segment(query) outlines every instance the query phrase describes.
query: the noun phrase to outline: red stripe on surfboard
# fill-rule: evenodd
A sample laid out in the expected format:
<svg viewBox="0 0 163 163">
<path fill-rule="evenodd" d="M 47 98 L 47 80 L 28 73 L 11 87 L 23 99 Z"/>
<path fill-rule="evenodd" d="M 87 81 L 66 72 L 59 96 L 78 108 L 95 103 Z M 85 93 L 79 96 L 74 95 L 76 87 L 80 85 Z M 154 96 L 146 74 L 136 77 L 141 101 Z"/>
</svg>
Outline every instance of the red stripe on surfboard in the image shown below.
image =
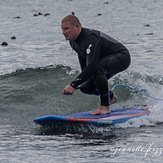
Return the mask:
<svg viewBox="0 0 163 163">
<path fill-rule="evenodd" d="M 100 119 L 113 119 L 120 118 L 124 118 L 127 117 L 125 118 L 130 117 L 134 117 L 146 114 L 150 113 L 150 111 L 148 110 L 144 110 L 146 111 L 142 111 L 137 113 L 128 114 L 115 116 L 108 117 L 102 118 Z"/>
<path fill-rule="evenodd" d="M 150 113 L 150 111 L 148 110 L 144 110 L 146 111 L 141 111 L 137 113 L 128 114 L 122 115 L 113 116 L 109 117 L 101 118 L 90 118 L 92 119 L 86 118 L 77 118 L 69 117 L 64 120 L 68 121 L 81 122 L 91 122 L 95 120 L 99 120 L 112 119 L 125 118 L 130 117 L 134 117 Z"/>
</svg>

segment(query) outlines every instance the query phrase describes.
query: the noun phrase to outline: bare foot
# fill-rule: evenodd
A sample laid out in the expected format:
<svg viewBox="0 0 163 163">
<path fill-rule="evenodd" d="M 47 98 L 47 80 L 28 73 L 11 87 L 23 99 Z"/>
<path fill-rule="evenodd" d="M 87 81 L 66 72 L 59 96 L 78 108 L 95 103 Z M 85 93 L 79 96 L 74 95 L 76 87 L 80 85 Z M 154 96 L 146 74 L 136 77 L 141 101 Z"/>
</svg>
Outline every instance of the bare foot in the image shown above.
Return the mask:
<svg viewBox="0 0 163 163">
<path fill-rule="evenodd" d="M 110 107 L 108 106 L 100 106 L 97 110 L 90 114 L 92 115 L 105 114 L 110 114 L 111 112 Z M 115 94 L 113 98 L 110 102 L 109 100 L 109 105 L 111 105 L 117 102 L 118 100 L 118 98 Z"/>
<path fill-rule="evenodd" d="M 110 114 L 111 112 L 110 108 L 108 107 L 110 106 L 100 106 L 97 110 L 90 114 L 92 115 L 105 114 Z"/>
<path fill-rule="evenodd" d="M 115 94 L 113 98 L 110 102 L 109 100 L 109 105 L 111 105 L 117 102 L 118 100 L 118 98 Z"/>
</svg>

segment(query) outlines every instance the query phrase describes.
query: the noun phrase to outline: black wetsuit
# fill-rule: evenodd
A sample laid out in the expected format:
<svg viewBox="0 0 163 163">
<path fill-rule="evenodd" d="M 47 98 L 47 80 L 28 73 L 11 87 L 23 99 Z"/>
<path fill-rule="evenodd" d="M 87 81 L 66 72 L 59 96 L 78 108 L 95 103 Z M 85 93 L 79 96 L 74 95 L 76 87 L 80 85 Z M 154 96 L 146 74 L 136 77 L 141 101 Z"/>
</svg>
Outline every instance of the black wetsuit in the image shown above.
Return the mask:
<svg viewBox="0 0 163 163">
<path fill-rule="evenodd" d="M 70 43 L 71 47 L 78 53 L 78 56 L 81 67 L 82 72 L 79 75 L 74 81 L 72 81 L 70 85 L 74 88 L 76 88 L 80 85 L 81 85 L 80 89 L 83 93 L 100 95 L 101 99 L 101 106 L 107 106 L 109 105 L 109 101 L 110 93 L 108 89 L 108 84 L 107 80 L 119 72 L 120 72 L 126 69 L 130 64 L 130 55 L 127 49 L 127 48 L 117 41 L 109 36 L 99 31 L 85 28 L 82 28 L 81 32 L 77 39 L 74 41 L 71 40 Z"/>
</svg>

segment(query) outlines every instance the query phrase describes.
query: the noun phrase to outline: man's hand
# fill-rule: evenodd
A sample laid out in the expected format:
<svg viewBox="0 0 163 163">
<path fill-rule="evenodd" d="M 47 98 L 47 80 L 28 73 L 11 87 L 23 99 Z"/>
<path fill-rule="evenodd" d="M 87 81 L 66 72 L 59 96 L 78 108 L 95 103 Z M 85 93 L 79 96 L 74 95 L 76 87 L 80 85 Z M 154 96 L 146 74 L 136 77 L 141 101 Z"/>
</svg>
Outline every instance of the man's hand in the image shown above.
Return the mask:
<svg viewBox="0 0 163 163">
<path fill-rule="evenodd" d="M 70 85 L 69 85 L 65 87 L 63 91 L 63 94 L 66 95 L 72 95 L 75 91 L 75 89 Z"/>
</svg>

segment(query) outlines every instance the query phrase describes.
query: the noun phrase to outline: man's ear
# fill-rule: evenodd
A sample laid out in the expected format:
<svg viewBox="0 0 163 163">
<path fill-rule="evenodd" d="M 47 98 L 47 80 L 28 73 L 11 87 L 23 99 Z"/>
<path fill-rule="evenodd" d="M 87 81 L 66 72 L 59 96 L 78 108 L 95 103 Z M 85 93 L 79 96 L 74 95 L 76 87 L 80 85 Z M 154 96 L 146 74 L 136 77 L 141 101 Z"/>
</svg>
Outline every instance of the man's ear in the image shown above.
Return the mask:
<svg viewBox="0 0 163 163">
<path fill-rule="evenodd" d="M 75 25 L 75 26 L 78 32 L 80 33 L 81 29 L 81 26 L 78 24 Z"/>
<path fill-rule="evenodd" d="M 79 25 L 77 24 L 74 26 L 77 28 L 79 28 Z"/>
</svg>

